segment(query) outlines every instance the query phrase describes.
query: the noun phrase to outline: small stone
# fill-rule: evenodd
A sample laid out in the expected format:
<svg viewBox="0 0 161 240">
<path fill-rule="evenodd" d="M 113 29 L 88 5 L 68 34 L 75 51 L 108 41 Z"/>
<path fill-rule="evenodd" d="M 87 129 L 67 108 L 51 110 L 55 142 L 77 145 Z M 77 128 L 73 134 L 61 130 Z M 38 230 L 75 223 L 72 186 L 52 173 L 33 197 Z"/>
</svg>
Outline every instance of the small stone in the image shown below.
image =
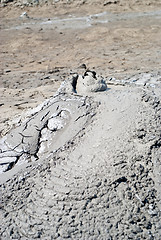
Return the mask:
<svg viewBox="0 0 161 240">
<path fill-rule="evenodd" d="M 107 0 L 109 1 L 105 1 L 103 5 L 106 6 L 106 5 L 117 4 L 118 2 L 118 0 Z"/>
<path fill-rule="evenodd" d="M 44 76 L 44 79 L 50 79 L 50 76 Z"/>
<path fill-rule="evenodd" d="M 11 69 L 4 69 L 4 72 L 7 73 L 11 72 Z"/>
<path fill-rule="evenodd" d="M 28 14 L 26 13 L 28 12 L 23 12 L 20 16 L 20 18 L 29 18 Z"/>
</svg>

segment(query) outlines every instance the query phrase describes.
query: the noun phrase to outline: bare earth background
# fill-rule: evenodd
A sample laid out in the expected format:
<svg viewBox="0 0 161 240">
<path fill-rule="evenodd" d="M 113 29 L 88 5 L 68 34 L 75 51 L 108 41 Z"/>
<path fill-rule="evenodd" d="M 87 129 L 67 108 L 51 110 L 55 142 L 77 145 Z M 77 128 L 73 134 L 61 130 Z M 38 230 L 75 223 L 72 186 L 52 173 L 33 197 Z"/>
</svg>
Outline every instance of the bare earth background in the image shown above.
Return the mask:
<svg viewBox="0 0 161 240">
<path fill-rule="evenodd" d="M 150 71 L 156 71 L 160 69 L 161 43 L 161 32 L 160 28 L 161 22 L 160 14 L 161 8 L 161 2 L 157 0 L 155 1 L 123 1 L 59 1 L 40 6 L 36 6 L 28 7 L 14 1 L 7 4 L 2 3 L 0 18 L 1 24 L 0 45 L 1 43 L 0 87 L 1 101 L 0 132 L 2 133 L 6 127 L 9 119 L 17 114 L 21 114 L 21 111 L 27 108 L 33 107 L 42 102 L 43 99 L 48 98 L 53 95 L 55 91 L 63 80 L 69 75 L 70 71 L 78 71 L 78 67 L 83 63 L 101 73 L 105 76 L 111 76 L 117 78 L 122 78 L 136 73 Z M 94 16 L 92 26 L 88 27 L 86 20 L 69 22 L 63 22 L 59 21 L 54 24 L 49 22 L 54 19 L 66 19 L 74 17 L 86 17 L 105 12 L 109 13 L 105 16 L 108 21 L 102 24 L 98 16 Z M 19 18 L 23 12 L 27 12 L 29 18 Z"/>
<path fill-rule="evenodd" d="M 95 113 L 93 118 L 88 120 L 76 137 L 70 141 L 49 160 L 41 159 L 28 165 L 26 170 L 21 169 L 20 173 L 12 177 L 16 172 L 7 176 L 7 183 L 2 177 L 1 191 L 2 195 L 1 208 L 2 223 L 0 231 L 1 239 L 110 239 L 150 239 L 161 240 L 161 187 L 160 134 L 161 130 L 160 121 L 160 104 L 161 87 L 147 87 L 145 82 L 160 86 L 161 72 L 161 0 L 155 0 L 139 1 L 135 0 L 87 1 L 57 1 L 40 2 L 24 1 L 1 1 L 0 16 L 0 25 L 1 29 L 0 38 L 1 51 L 0 72 L 0 136 L 2 137 L 13 127 L 13 123 L 16 116 L 21 116 L 23 112 L 38 105 L 55 94 L 61 83 L 74 73 L 82 74 L 81 64 L 86 64 L 89 69 L 94 70 L 106 79 L 109 89 L 103 93 L 88 94 L 93 100 L 101 105 L 94 108 L 91 102 L 87 104 Z M 128 85 L 132 78 L 134 85 Z M 126 83 L 122 83 L 126 78 Z"/>
</svg>

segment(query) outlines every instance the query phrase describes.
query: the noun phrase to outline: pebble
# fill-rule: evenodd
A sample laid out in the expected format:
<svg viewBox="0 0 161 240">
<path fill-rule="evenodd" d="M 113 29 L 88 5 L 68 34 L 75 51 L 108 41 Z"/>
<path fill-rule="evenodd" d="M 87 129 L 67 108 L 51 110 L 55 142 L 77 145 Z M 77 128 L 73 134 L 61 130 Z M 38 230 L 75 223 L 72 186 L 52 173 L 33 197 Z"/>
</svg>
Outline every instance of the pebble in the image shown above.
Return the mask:
<svg viewBox="0 0 161 240">
<path fill-rule="evenodd" d="M 11 72 L 11 69 L 4 69 L 4 73 L 8 73 Z"/>
</svg>

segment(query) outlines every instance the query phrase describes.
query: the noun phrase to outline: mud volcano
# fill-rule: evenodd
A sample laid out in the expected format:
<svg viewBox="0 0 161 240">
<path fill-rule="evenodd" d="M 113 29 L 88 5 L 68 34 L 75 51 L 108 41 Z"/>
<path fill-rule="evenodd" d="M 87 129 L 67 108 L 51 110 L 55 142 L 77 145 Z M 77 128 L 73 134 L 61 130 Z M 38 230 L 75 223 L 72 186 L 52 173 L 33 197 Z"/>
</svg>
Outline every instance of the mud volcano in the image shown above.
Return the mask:
<svg viewBox="0 0 161 240">
<path fill-rule="evenodd" d="M 1 141 L 1 151 L 0 155 L 1 163 L 1 181 L 2 197 L 1 212 L 2 216 L 1 233 L 2 239 L 34 239 L 38 238 L 49 239 L 160 239 L 160 214 L 161 198 L 159 169 L 161 165 L 160 156 L 160 134 L 161 130 L 160 117 L 160 81 L 159 73 L 147 78 L 145 74 L 120 81 L 110 78 L 108 82 L 111 88 L 107 91 L 101 91 L 107 89 L 106 81 L 102 78 L 98 78 L 96 73 L 88 70 L 83 76 L 75 75 L 65 81 L 59 89 L 58 94 L 27 113 L 24 120 L 20 119 L 17 123 L 17 127 L 12 129 Z"/>
</svg>

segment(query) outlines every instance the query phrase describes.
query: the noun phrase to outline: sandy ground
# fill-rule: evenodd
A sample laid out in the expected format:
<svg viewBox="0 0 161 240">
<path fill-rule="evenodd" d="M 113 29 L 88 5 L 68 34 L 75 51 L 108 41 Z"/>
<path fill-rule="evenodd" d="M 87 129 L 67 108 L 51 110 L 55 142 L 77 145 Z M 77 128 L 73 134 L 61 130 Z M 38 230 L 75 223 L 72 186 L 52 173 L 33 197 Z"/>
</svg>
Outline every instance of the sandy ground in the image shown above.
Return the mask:
<svg viewBox="0 0 161 240">
<path fill-rule="evenodd" d="M 5 156 L 14 155 L 16 164 L 7 163 L 8 171 L 1 173 L 1 211 L 2 221 L 0 233 L 2 239 L 123 239 L 160 239 L 161 233 L 161 182 L 160 171 L 161 167 L 160 144 L 161 123 L 160 125 L 161 62 L 160 58 L 161 54 L 161 6 L 159 1 L 144 1 L 140 4 L 136 1 L 118 1 L 114 4 L 105 2 L 101 4 L 97 1 L 81 4 L 75 1 L 71 4 L 64 4 L 29 7 L 15 7 L 13 2 L 1 8 L 1 58 L 0 87 L 1 99 L 0 106 L 1 112 L 0 121 L 1 143 L 1 168 L 6 160 Z M 79 67 L 84 63 L 91 69 L 103 76 L 109 88 L 104 92 L 94 93 L 81 93 L 79 97 L 79 89 L 77 94 L 66 93 L 59 103 L 53 96 L 62 82 L 75 73 L 80 73 L 84 70 Z M 69 113 L 64 129 L 59 133 L 58 129 L 50 129 L 49 125 L 54 113 L 60 110 L 60 106 Z M 51 100 L 41 105 L 44 107 L 28 117 L 30 124 L 23 123 L 23 119 L 15 120 L 15 116 L 23 116 L 25 111 L 38 105 L 51 96 Z M 45 137 L 50 144 L 42 148 L 41 140 Z M 25 10 L 29 17 L 19 17 Z M 44 135 L 47 127 L 50 135 Z M 3 148 L 3 138 L 7 145 Z M 62 120 L 63 116 L 56 115 Z"/>
</svg>

